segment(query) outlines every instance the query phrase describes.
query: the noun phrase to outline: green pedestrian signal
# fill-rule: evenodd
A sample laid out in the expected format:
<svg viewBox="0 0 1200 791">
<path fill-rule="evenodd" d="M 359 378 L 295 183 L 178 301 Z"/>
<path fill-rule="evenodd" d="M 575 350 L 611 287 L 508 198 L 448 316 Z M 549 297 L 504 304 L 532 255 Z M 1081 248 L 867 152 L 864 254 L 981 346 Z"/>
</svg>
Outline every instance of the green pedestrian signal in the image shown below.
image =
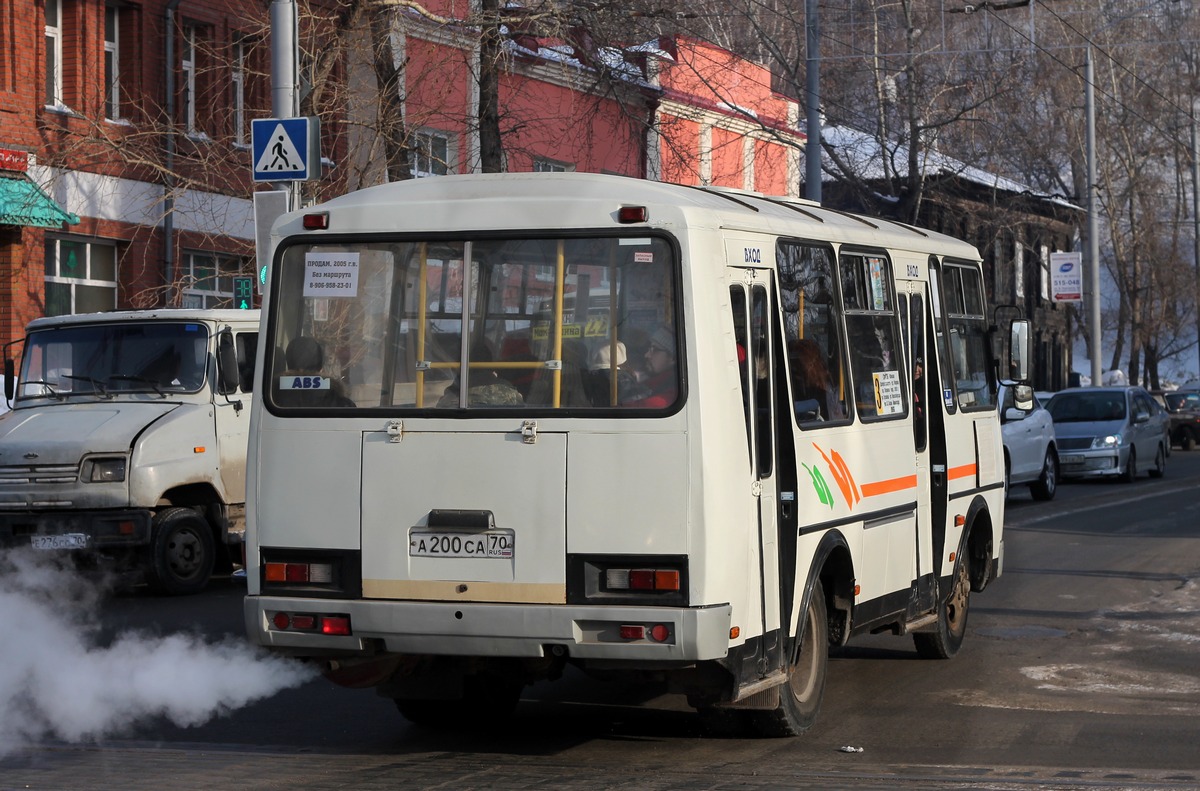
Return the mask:
<svg viewBox="0 0 1200 791">
<path fill-rule="evenodd" d="M 252 309 L 254 305 L 254 299 L 255 285 L 253 277 L 233 277 L 234 307 L 245 310 Z"/>
</svg>

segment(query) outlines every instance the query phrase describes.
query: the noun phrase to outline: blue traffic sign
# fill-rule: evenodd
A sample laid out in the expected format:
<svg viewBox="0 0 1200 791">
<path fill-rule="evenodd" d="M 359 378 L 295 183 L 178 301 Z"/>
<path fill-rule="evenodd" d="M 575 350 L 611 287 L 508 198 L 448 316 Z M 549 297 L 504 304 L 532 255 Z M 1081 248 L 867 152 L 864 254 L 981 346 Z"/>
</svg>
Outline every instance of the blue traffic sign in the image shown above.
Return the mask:
<svg viewBox="0 0 1200 791">
<path fill-rule="evenodd" d="M 303 117 L 282 119 L 256 119 L 252 121 L 252 160 L 253 180 L 258 182 L 306 181 L 320 176 L 320 162 L 315 143 L 317 135 L 315 119 Z"/>
</svg>

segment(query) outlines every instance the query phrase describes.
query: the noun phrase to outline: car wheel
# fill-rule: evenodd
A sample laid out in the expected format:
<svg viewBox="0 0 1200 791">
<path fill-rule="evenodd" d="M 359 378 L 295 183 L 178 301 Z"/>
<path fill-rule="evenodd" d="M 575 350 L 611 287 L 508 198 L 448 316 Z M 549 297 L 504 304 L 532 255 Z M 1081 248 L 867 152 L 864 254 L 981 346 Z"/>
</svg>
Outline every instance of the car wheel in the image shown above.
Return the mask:
<svg viewBox="0 0 1200 791">
<path fill-rule="evenodd" d="M 1029 486 L 1035 500 L 1046 501 L 1053 499 L 1057 490 L 1058 474 L 1058 464 L 1057 457 L 1052 449 L 1047 449 L 1042 472 L 1039 478 Z"/>
<path fill-rule="evenodd" d="M 949 659 L 956 655 L 964 640 L 968 616 L 969 600 L 971 589 L 967 560 L 964 556 L 959 562 L 953 578 L 952 589 L 948 597 L 938 605 L 937 624 L 933 632 L 917 632 L 913 634 L 915 647 L 922 658 L 931 659 Z"/>
<path fill-rule="evenodd" d="M 1128 483 L 1134 482 L 1137 476 L 1136 451 L 1132 446 L 1130 449 L 1126 467 L 1122 476 L 1123 482 Z"/>
<path fill-rule="evenodd" d="M 1166 457 L 1164 447 L 1160 443 L 1156 455 L 1154 465 L 1149 471 L 1149 475 L 1154 478 L 1162 478 L 1165 474 Z"/>
<path fill-rule="evenodd" d="M 798 735 L 809 729 L 815 721 L 824 693 L 829 650 L 827 610 L 822 587 L 816 586 L 810 596 L 803 639 L 796 656 L 787 669 L 787 682 L 779 687 L 779 702 L 774 710 L 747 711 L 752 726 L 760 735 L 768 737 L 785 737 Z"/>
<path fill-rule="evenodd" d="M 1191 451 L 1195 450 L 1197 442 L 1196 436 L 1190 429 L 1184 432 L 1181 441 L 1181 448 L 1186 451 Z"/>
<path fill-rule="evenodd" d="M 156 592 L 172 595 L 188 595 L 200 592 L 209 583 L 215 559 L 214 541 L 211 528 L 198 512 L 191 508 L 173 507 L 159 512 L 154 519 L 148 569 L 148 582 Z"/>
</svg>

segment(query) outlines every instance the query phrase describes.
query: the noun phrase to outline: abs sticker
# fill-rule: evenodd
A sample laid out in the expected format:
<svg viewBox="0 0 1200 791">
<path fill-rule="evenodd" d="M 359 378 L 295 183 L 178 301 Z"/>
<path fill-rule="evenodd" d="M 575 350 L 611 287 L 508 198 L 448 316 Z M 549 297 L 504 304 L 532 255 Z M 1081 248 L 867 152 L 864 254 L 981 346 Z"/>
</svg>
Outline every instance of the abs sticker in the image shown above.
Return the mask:
<svg viewBox="0 0 1200 791">
<path fill-rule="evenodd" d="M 279 382 L 279 390 L 331 390 L 331 383 L 328 377 L 317 375 L 285 375 L 280 377 Z"/>
</svg>

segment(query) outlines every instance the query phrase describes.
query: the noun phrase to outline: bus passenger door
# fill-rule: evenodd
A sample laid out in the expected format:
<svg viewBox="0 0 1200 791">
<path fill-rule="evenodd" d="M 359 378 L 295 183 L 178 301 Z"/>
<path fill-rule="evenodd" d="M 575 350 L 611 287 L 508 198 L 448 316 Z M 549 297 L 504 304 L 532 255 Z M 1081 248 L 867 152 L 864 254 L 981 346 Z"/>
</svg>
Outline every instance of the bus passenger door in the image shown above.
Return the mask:
<svg viewBox="0 0 1200 791">
<path fill-rule="evenodd" d="M 908 368 L 913 426 L 913 446 L 918 493 L 931 491 L 930 442 L 930 411 L 939 407 L 938 391 L 931 388 L 926 345 L 926 328 L 931 320 L 925 283 L 909 282 L 900 285 L 900 310 L 904 336 L 908 350 Z M 930 498 L 920 495 L 917 499 L 914 578 L 917 595 L 914 609 L 922 612 L 935 604 L 934 572 L 935 568 L 932 557 L 932 531 L 933 517 Z M 943 484 L 941 496 L 945 497 L 945 488 Z"/>
<path fill-rule="evenodd" d="M 730 292 L 749 451 L 749 469 L 748 494 L 751 499 L 757 547 L 757 568 L 747 571 L 758 581 L 756 597 L 760 607 L 762 638 L 758 655 L 760 672 L 766 674 L 773 666 L 771 658 L 779 656 L 781 617 L 779 546 L 779 508 L 782 504 L 776 474 L 776 400 L 773 396 L 775 384 L 772 313 L 767 272 L 753 269 L 731 269 L 730 274 Z M 794 501 L 788 504 L 794 511 Z"/>
</svg>

